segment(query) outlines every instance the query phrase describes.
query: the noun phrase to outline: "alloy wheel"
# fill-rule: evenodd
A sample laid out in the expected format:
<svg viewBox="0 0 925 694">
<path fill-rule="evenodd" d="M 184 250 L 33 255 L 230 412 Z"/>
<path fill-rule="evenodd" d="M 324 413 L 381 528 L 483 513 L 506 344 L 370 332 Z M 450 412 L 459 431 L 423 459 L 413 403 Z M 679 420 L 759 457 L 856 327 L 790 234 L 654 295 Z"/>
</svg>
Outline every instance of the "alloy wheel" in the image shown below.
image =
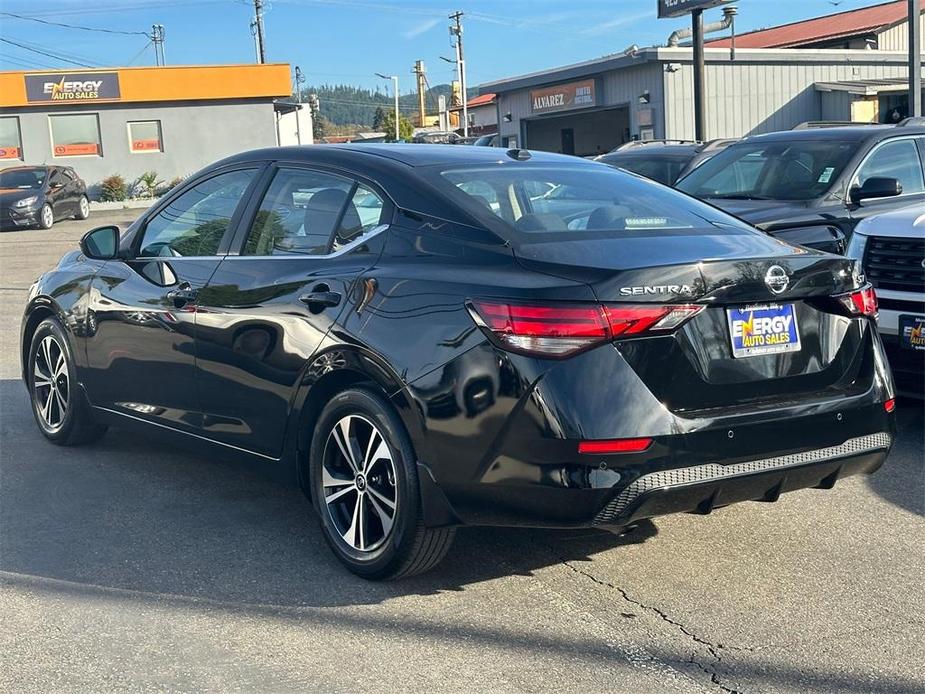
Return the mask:
<svg viewBox="0 0 925 694">
<path fill-rule="evenodd" d="M 52 210 L 50 206 L 47 205 L 42 208 L 41 214 L 42 216 L 42 225 L 47 228 L 50 228 L 53 224 L 53 214 Z"/>
<path fill-rule="evenodd" d="M 79 205 L 80 207 L 80 213 L 81 217 L 85 218 L 89 216 L 89 203 L 87 197 L 81 197 Z"/>
<path fill-rule="evenodd" d="M 325 507 L 331 521 L 343 540 L 352 548 L 362 552 L 372 552 L 384 543 L 392 531 L 398 507 L 395 465 L 390 447 L 377 427 L 367 419 L 358 415 L 349 415 L 340 419 L 331 430 L 325 444 L 322 466 L 322 483 Z"/>
<path fill-rule="evenodd" d="M 49 335 L 42 339 L 35 354 L 33 370 L 33 398 L 37 412 L 49 430 L 58 430 L 62 425 L 68 410 L 70 389 L 67 361 L 63 348 L 53 336 Z"/>
</svg>

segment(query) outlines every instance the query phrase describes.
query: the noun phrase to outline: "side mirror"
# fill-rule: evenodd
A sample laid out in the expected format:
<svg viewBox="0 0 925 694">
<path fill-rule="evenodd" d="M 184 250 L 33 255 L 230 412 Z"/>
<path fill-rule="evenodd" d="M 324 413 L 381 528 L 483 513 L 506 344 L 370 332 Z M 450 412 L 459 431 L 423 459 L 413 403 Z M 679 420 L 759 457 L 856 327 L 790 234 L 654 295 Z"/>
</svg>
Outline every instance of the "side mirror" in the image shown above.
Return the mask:
<svg viewBox="0 0 925 694">
<path fill-rule="evenodd" d="M 898 179 L 889 177 L 871 177 L 866 180 L 862 186 L 855 186 L 850 189 L 849 196 L 852 203 L 859 204 L 862 200 L 895 196 L 902 194 L 902 184 Z"/>
<path fill-rule="evenodd" d="M 87 258 L 99 260 L 108 260 L 116 258 L 119 250 L 120 232 L 119 228 L 115 226 L 102 226 L 88 232 L 81 238 L 79 245 L 82 252 Z"/>
</svg>

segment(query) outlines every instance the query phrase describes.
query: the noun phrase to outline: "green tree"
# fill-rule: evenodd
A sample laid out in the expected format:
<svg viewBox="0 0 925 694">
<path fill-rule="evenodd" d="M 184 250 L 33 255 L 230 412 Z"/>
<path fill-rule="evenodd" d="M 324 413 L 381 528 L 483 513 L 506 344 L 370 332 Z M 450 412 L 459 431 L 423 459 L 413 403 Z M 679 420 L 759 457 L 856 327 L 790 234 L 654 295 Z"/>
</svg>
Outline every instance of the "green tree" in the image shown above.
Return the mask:
<svg viewBox="0 0 925 694">
<path fill-rule="evenodd" d="M 386 117 L 386 114 L 384 110 L 381 106 L 377 106 L 374 113 L 372 127 L 373 131 L 379 132 L 383 131 Z"/>
<path fill-rule="evenodd" d="M 383 122 L 382 129 L 386 134 L 386 141 L 395 141 L 395 116 L 394 112 L 387 113 Z M 409 140 L 413 137 L 414 126 L 408 118 L 401 116 L 399 122 L 399 138 L 402 140 Z"/>
<path fill-rule="evenodd" d="M 323 116 L 319 114 L 315 114 L 312 122 L 313 128 L 313 137 L 316 142 L 321 141 L 321 139 L 327 135 L 328 123 L 327 119 Z"/>
</svg>

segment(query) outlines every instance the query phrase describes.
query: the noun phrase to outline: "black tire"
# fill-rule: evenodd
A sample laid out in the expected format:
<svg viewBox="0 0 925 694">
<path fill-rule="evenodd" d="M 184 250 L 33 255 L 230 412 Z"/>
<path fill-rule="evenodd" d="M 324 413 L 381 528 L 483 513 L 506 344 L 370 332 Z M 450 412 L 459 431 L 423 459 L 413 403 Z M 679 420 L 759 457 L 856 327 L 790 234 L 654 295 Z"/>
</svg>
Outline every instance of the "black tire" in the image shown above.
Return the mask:
<svg viewBox="0 0 925 694">
<path fill-rule="evenodd" d="M 58 320 L 49 317 L 39 324 L 31 341 L 26 374 L 33 414 L 41 432 L 52 443 L 65 446 L 79 445 L 94 442 L 106 433 L 107 427 L 94 422 L 90 408 L 77 382 L 75 365 L 67 337 Z"/>
<path fill-rule="evenodd" d="M 339 393 L 324 408 L 315 427 L 309 459 L 309 476 L 312 500 L 319 517 L 325 539 L 339 560 L 353 573 L 370 580 L 386 580 L 406 577 L 429 571 L 446 555 L 455 534 L 454 528 L 428 528 L 423 523 L 415 453 L 410 440 L 397 414 L 384 398 L 372 391 L 360 387 Z M 359 440 L 370 428 L 383 438 L 389 457 L 381 456 L 365 469 L 371 476 L 361 484 L 362 472 L 351 482 L 346 455 L 335 444 L 332 432 L 345 419 L 356 434 L 348 439 L 358 446 L 357 452 L 361 453 Z M 362 519 L 367 512 L 365 530 L 354 532 L 362 539 L 351 544 L 349 528 L 345 534 L 338 526 L 338 517 L 345 524 L 344 508 L 328 502 L 324 482 L 326 474 L 333 497 L 340 491 L 345 492 L 336 503 L 345 506 L 354 505 L 352 529 L 358 516 Z M 331 486 L 333 464 L 343 463 L 344 474 L 335 475 L 340 489 Z M 394 513 L 388 530 L 382 521 L 382 511 Z M 364 531 L 372 540 L 370 549 L 358 549 L 356 545 L 362 546 Z M 373 498 L 383 499 L 383 495 L 395 501 L 392 510 Z M 377 531 L 382 531 L 383 537 L 376 546 Z"/>
<path fill-rule="evenodd" d="M 88 219 L 89 215 L 89 201 L 86 195 L 82 195 L 79 201 L 78 206 L 78 212 L 76 213 L 74 218 L 77 220 L 84 220 Z"/>
<path fill-rule="evenodd" d="M 45 203 L 40 211 L 38 219 L 38 227 L 44 230 L 50 229 L 54 223 L 54 215 L 53 210 L 50 204 Z"/>
</svg>

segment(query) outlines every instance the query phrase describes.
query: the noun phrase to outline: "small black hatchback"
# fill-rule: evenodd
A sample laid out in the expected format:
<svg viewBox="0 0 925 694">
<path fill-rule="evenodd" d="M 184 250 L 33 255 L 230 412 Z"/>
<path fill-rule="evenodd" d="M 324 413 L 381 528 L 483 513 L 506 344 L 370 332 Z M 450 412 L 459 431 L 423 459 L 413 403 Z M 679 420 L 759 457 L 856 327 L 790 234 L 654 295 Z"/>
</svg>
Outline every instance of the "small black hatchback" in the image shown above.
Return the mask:
<svg viewBox="0 0 925 694">
<path fill-rule="evenodd" d="M 349 569 L 366 578 L 394 578 L 426 571 L 445 556 L 458 525 L 622 528 L 644 518 L 675 512 L 700 512 L 744 500 L 775 501 L 781 493 L 808 487 L 829 488 L 844 476 L 877 470 L 894 441 L 893 386 L 874 320 L 877 299 L 852 260 L 777 241 L 717 209 L 642 177 L 573 157 L 491 148 L 414 145 L 341 145 L 258 150 L 223 160 L 191 177 L 120 234 L 116 227 L 97 228 L 32 286 L 22 325 L 22 372 L 40 431 L 62 445 L 93 442 L 111 425 L 135 427 L 229 457 L 243 457 L 288 471 L 310 496 L 330 548 Z"/>
</svg>

